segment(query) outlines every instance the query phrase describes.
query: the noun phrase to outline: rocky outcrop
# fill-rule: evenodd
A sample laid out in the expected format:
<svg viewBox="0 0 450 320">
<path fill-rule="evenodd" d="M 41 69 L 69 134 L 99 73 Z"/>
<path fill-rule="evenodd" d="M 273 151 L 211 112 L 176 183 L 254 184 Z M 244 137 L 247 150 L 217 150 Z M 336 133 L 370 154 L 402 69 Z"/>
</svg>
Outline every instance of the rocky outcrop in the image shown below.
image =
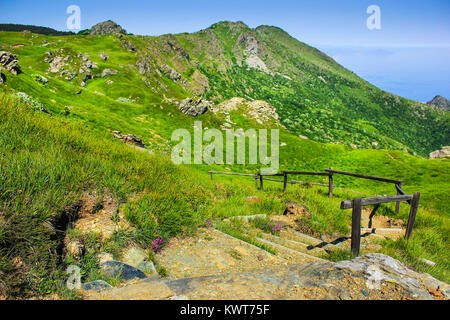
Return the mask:
<svg viewBox="0 0 450 320">
<path fill-rule="evenodd" d="M 450 101 L 447 99 L 439 95 L 438 94 L 435 98 L 428 102 L 426 103 L 429 105 L 435 106 L 437 108 L 444 109 L 442 110 L 449 111 L 450 109 Z"/>
<path fill-rule="evenodd" d="M 171 79 L 176 82 L 180 81 L 182 78 L 182 77 L 178 72 L 167 65 L 163 65 L 161 68 L 161 71 L 167 76 Z"/>
<path fill-rule="evenodd" d="M 146 54 L 140 58 L 136 63 L 136 68 L 139 73 L 143 75 L 145 75 L 151 71 L 151 57 L 147 54 Z"/>
<path fill-rule="evenodd" d="M 435 151 L 430 154 L 430 159 L 449 159 L 450 157 L 450 146 L 446 146 L 439 150 Z"/>
<path fill-rule="evenodd" d="M 104 69 L 101 76 L 102 78 L 113 75 L 117 75 L 118 73 L 118 71 L 109 69 Z"/>
<path fill-rule="evenodd" d="M 119 38 L 121 47 L 131 52 L 136 52 L 137 50 L 137 49 L 131 41 L 132 40 L 127 39 L 121 34 L 119 34 L 118 37 Z"/>
<path fill-rule="evenodd" d="M 259 40 L 258 40 L 254 37 L 246 33 L 243 33 L 238 39 L 238 45 L 242 45 L 245 46 L 245 52 L 256 54 L 258 54 L 262 53 Z"/>
<path fill-rule="evenodd" d="M 196 116 L 201 115 L 207 112 L 213 105 L 211 102 L 200 99 L 196 99 L 188 98 L 186 99 L 181 101 L 178 105 L 179 110 L 183 113 L 190 116 Z"/>
<path fill-rule="evenodd" d="M 126 30 L 116 23 L 113 21 L 109 20 L 104 22 L 99 23 L 91 28 L 91 30 L 90 34 L 93 35 L 98 35 L 117 34 L 127 34 Z"/>
<path fill-rule="evenodd" d="M 145 148 L 145 144 L 141 141 L 143 140 L 141 139 L 136 136 L 132 134 L 130 134 L 122 135 L 120 131 L 113 131 L 113 136 L 118 139 L 122 140 L 124 143 L 134 145 L 141 148 Z"/>
<path fill-rule="evenodd" d="M 0 67 L 1 67 L 15 75 L 17 75 L 21 73 L 22 72 L 20 66 L 19 67 L 17 56 L 5 51 L 0 51 Z"/>
</svg>

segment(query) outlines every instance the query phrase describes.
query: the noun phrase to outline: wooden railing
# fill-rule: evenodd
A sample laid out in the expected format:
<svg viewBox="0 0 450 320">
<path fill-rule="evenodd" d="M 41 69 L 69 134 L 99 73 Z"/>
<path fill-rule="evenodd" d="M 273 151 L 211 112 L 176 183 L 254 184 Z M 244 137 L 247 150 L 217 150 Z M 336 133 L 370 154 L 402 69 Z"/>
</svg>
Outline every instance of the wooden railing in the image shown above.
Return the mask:
<svg viewBox="0 0 450 320">
<path fill-rule="evenodd" d="M 336 187 L 334 184 L 334 175 L 343 175 L 388 183 L 395 184 L 398 195 L 403 195 L 405 194 L 402 189 L 402 180 L 398 180 L 380 177 L 365 175 L 361 174 L 335 170 L 332 168 L 324 170 L 325 172 L 292 171 L 284 171 L 283 173 L 271 174 L 250 174 L 210 171 L 212 181 L 215 173 L 216 174 L 254 177 L 256 188 L 260 190 L 264 190 L 263 181 L 267 181 L 283 183 L 283 192 L 285 192 L 288 184 L 294 185 L 297 184 L 308 184 L 317 186 L 328 187 L 329 191 L 328 194 L 331 199 L 333 196 L 333 191 Z M 300 176 L 298 175 L 317 176 L 328 176 L 328 184 L 316 183 L 312 183 L 301 181 L 297 181 L 295 180 L 289 181 L 289 175 Z M 400 209 L 400 202 L 397 202 L 396 209 L 396 213 L 399 213 Z M 283 180 L 279 180 L 270 178 L 268 177 L 283 177 Z M 259 186 L 257 185 L 259 180 Z"/>
<path fill-rule="evenodd" d="M 371 198 L 357 198 L 353 200 L 349 200 L 341 202 L 341 209 L 345 210 L 348 209 L 352 209 L 352 222 L 351 245 L 351 253 L 353 257 L 358 256 L 360 251 L 361 227 L 362 207 L 369 205 L 375 205 L 374 209 L 370 215 L 369 220 L 369 228 L 372 228 L 372 220 L 377 210 L 381 204 L 386 203 L 408 201 L 411 206 L 405 237 L 409 239 L 412 233 L 416 217 L 420 199 L 420 193 L 416 193 L 415 195 L 384 196 Z"/>
<path fill-rule="evenodd" d="M 333 189 L 337 187 L 334 184 L 334 175 L 342 175 L 394 184 L 397 191 L 397 195 L 391 196 L 385 196 L 361 199 L 357 198 L 353 200 L 342 201 L 341 206 L 342 210 L 352 209 L 352 223 L 351 250 L 352 256 L 358 256 L 360 251 L 361 225 L 362 207 L 369 205 L 375 205 L 375 206 L 369 217 L 369 228 L 372 228 L 372 222 L 375 215 L 381 204 L 396 202 L 396 213 L 400 213 L 400 202 L 408 202 L 411 207 L 405 236 L 408 240 L 412 234 L 420 199 L 420 192 L 413 195 L 406 195 L 402 188 L 402 180 L 393 179 L 335 170 L 332 168 L 324 170 L 326 172 L 289 171 L 284 171 L 283 173 L 271 174 L 249 174 L 225 172 L 209 171 L 212 181 L 215 174 L 254 177 L 256 188 L 263 191 L 263 181 L 267 181 L 283 183 L 283 192 L 285 192 L 288 184 L 294 185 L 303 183 L 313 185 L 329 187 L 329 197 L 333 198 Z M 312 183 L 300 181 L 288 181 L 289 175 L 300 176 L 298 175 L 319 176 L 328 176 L 329 184 Z M 283 177 L 283 180 L 272 179 L 268 177 Z M 258 187 L 258 180 L 260 184 Z"/>
</svg>

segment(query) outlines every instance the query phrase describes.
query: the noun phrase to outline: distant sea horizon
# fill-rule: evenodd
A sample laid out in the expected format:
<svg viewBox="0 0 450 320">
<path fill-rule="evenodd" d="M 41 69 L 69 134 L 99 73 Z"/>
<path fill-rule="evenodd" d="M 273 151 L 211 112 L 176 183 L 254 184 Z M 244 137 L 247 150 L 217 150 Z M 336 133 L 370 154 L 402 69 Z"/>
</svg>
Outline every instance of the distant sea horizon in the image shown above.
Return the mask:
<svg viewBox="0 0 450 320">
<path fill-rule="evenodd" d="M 383 47 L 351 46 L 338 46 L 316 45 L 315 47 L 327 54 L 344 67 L 352 71 L 360 77 L 383 90 L 416 101 L 425 103 L 431 100 L 438 94 L 450 100 L 450 46 L 413 46 L 403 47 L 387 46 Z"/>
</svg>

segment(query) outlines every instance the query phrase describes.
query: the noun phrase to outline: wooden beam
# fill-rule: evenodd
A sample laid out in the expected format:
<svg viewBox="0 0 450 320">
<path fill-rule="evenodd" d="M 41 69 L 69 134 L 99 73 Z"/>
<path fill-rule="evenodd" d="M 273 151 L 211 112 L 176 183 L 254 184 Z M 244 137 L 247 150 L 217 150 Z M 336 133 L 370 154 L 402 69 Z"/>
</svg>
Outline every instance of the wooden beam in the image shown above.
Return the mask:
<svg viewBox="0 0 450 320">
<path fill-rule="evenodd" d="M 373 205 L 386 203 L 407 201 L 412 199 L 415 196 L 411 195 L 398 195 L 396 196 L 384 196 L 369 198 L 365 198 L 361 200 L 363 206 L 369 205 Z M 341 205 L 341 209 L 343 210 L 350 209 L 353 207 L 353 201 L 351 200 L 345 200 L 347 201 L 342 201 Z"/>
<path fill-rule="evenodd" d="M 406 193 L 402 190 L 402 186 L 400 185 L 396 185 L 396 188 L 399 195 L 406 195 Z M 411 204 L 411 200 L 410 200 L 406 202 L 410 203 L 408 204 Z"/>
<path fill-rule="evenodd" d="M 322 176 L 329 176 L 330 174 L 331 173 L 317 172 L 313 172 L 291 171 L 285 171 L 283 172 L 289 175 L 305 175 Z"/>
<path fill-rule="evenodd" d="M 284 185 L 283 192 L 286 192 L 287 189 L 288 175 L 285 171 L 284 174 Z"/>
<path fill-rule="evenodd" d="M 353 200 L 352 225 L 351 248 L 351 254 L 352 258 L 359 256 L 360 251 L 361 229 L 362 204 L 362 199 L 358 198 L 357 198 Z"/>
<path fill-rule="evenodd" d="M 263 181 L 264 179 L 262 175 L 259 175 L 260 181 L 260 190 L 263 191 L 264 190 L 263 187 Z"/>
<path fill-rule="evenodd" d="M 373 218 L 380 206 L 380 204 L 377 204 L 371 213 L 369 217 L 369 221 L 368 228 L 372 228 L 373 222 Z"/>
<path fill-rule="evenodd" d="M 402 183 L 395 185 L 397 190 L 397 195 L 401 195 L 400 190 L 402 190 Z M 402 203 L 398 202 L 396 204 L 396 214 L 399 214 L 400 212 L 400 204 Z"/>
<path fill-rule="evenodd" d="M 225 172 L 209 171 L 210 174 L 228 175 L 241 176 L 247 176 L 252 177 L 255 175 L 253 174 L 247 174 L 239 173 Z"/>
<path fill-rule="evenodd" d="M 411 206 L 409 218 L 406 231 L 405 238 L 408 239 L 410 238 L 414 227 L 416 217 L 420 199 L 420 193 L 416 193 L 413 198 L 411 202 Z"/>
<path fill-rule="evenodd" d="M 334 188 L 333 181 L 333 175 L 332 172 L 329 176 L 329 197 L 330 199 L 333 198 L 333 186 Z M 333 170 L 333 168 L 330 168 L 330 170 Z"/>
<path fill-rule="evenodd" d="M 330 173 L 345 175 L 354 177 L 366 179 L 373 180 L 390 183 L 398 184 L 402 183 L 402 180 L 397 180 L 380 177 L 364 175 L 355 173 L 346 172 L 342 171 L 338 171 L 329 169 L 326 169 L 327 172 Z"/>
</svg>

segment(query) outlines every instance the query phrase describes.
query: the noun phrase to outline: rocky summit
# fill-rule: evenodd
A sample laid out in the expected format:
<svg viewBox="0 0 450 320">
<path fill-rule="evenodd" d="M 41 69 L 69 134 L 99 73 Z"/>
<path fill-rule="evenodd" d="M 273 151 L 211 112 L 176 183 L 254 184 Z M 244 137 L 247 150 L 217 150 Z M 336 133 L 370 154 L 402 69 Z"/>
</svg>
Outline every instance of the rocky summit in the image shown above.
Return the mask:
<svg viewBox="0 0 450 320">
<path fill-rule="evenodd" d="M 126 30 L 116 23 L 114 21 L 108 20 L 109 21 L 102 22 L 92 27 L 90 34 L 93 35 L 98 35 L 117 34 L 127 34 Z"/>
<path fill-rule="evenodd" d="M 450 101 L 447 99 L 439 95 L 438 95 L 426 104 L 431 105 L 444 110 L 449 111 L 450 109 Z"/>
</svg>

